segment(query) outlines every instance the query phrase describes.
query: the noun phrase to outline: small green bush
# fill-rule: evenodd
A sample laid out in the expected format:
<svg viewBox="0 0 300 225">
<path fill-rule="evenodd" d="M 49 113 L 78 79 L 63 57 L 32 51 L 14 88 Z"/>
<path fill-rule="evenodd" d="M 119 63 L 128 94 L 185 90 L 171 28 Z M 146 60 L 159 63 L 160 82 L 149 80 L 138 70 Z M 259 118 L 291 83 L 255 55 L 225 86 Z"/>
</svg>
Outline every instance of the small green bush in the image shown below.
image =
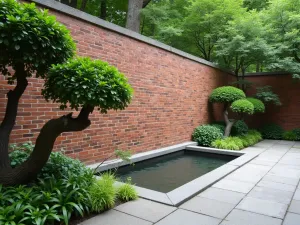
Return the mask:
<svg viewBox="0 0 300 225">
<path fill-rule="evenodd" d="M 297 129 L 293 129 L 292 131 L 296 136 L 296 141 L 300 141 L 300 128 L 295 128 Z"/>
<path fill-rule="evenodd" d="M 264 139 L 275 139 L 279 140 L 282 139 L 284 131 L 282 127 L 276 124 L 267 124 L 261 128 L 260 131 Z"/>
<path fill-rule="evenodd" d="M 208 125 L 218 128 L 223 135 L 225 131 L 225 123 L 224 125 L 222 124 L 215 123 L 211 124 Z"/>
<path fill-rule="evenodd" d="M 233 112 L 240 113 L 245 113 L 251 115 L 254 113 L 254 108 L 253 104 L 246 99 L 241 99 L 234 101 L 231 105 L 230 107 Z"/>
<path fill-rule="evenodd" d="M 78 217 L 90 213 L 90 196 L 88 190 L 95 180 L 93 175 L 93 171 L 77 160 L 72 159 L 56 152 L 51 154 L 50 158 L 43 170 L 38 176 L 37 180 L 27 186 L 5 187 L 0 186 L 0 224 L 22 224 L 26 225 L 41 224 L 68 224 L 71 216 Z M 10 155 L 11 166 L 14 167 L 22 163 L 28 158 L 32 151 L 34 146 L 30 143 L 26 143 L 21 145 L 11 145 L 10 148 L 12 151 Z"/>
<path fill-rule="evenodd" d="M 222 138 L 223 135 L 219 129 L 213 126 L 207 125 L 201 125 L 195 129 L 192 135 L 192 139 L 195 141 L 197 141 L 199 145 L 204 146 L 210 146 L 212 142 L 218 139 Z"/>
<path fill-rule="evenodd" d="M 257 142 L 262 140 L 262 138 L 263 140 L 262 135 L 259 131 L 255 130 L 251 129 L 253 130 L 250 130 L 248 131 L 248 135 L 252 135 L 255 139 L 256 141 L 257 139 Z"/>
<path fill-rule="evenodd" d="M 117 198 L 123 202 L 131 201 L 132 200 L 136 200 L 138 197 L 137 191 L 136 191 L 131 183 L 131 179 L 127 179 L 127 181 L 124 185 L 120 186 L 117 190 Z"/>
<path fill-rule="evenodd" d="M 245 98 L 246 96 L 244 92 L 242 90 L 232 86 L 224 86 L 222 87 L 221 87 L 214 89 L 210 95 L 209 100 L 210 102 L 214 102 L 229 103 L 233 102 L 237 100 Z"/>
<path fill-rule="evenodd" d="M 242 120 L 239 120 L 235 122 L 232 128 L 231 133 L 234 136 L 244 135 L 247 134 L 249 129 L 246 123 Z"/>
<path fill-rule="evenodd" d="M 224 139 L 219 139 L 212 142 L 211 146 L 215 148 L 231 150 L 239 150 L 243 148 L 243 144 L 242 143 L 239 139 L 240 138 L 234 137 L 228 137 Z"/>
<path fill-rule="evenodd" d="M 102 174 L 100 179 L 98 180 L 90 187 L 89 192 L 91 200 L 91 210 L 98 213 L 106 210 L 112 208 L 115 204 L 116 195 L 116 191 L 114 187 L 114 182 L 116 181 L 115 176 L 111 173 L 106 173 Z"/>
<path fill-rule="evenodd" d="M 246 98 L 247 100 L 253 104 L 254 108 L 254 113 L 264 113 L 265 111 L 265 107 L 264 103 L 260 100 L 255 98 Z"/>
<path fill-rule="evenodd" d="M 297 137 L 296 133 L 295 133 L 292 131 L 285 131 L 283 134 L 283 140 L 294 141 L 298 140 L 297 139 Z"/>
</svg>

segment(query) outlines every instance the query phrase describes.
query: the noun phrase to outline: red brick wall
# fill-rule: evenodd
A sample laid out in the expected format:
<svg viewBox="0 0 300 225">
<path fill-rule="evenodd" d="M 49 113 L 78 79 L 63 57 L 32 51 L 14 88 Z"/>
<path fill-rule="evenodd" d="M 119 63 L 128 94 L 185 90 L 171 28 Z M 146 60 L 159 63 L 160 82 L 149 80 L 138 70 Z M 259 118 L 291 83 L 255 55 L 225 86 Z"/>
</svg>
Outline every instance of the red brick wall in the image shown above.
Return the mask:
<svg viewBox="0 0 300 225">
<path fill-rule="evenodd" d="M 248 117 L 250 124 L 255 127 L 258 127 L 266 123 L 276 123 L 282 126 L 284 129 L 288 130 L 296 128 L 300 128 L 300 82 L 296 82 L 290 75 L 269 75 L 265 76 L 250 76 L 246 79 L 255 83 L 259 86 L 269 85 L 273 87 L 273 91 L 278 94 L 280 99 L 282 103 L 282 106 L 267 105 L 266 109 L 266 113 L 252 117 Z M 252 89 L 249 93 L 250 94 L 254 92 Z"/>
<path fill-rule="evenodd" d="M 58 138 L 55 145 L 56 150 L 64 148 L 67 154 L 88 163 L 92 163 L 103 158 L 116 149 L 130 149 L 139 152 L 189 141 L 194 128 L 200 124 L 206 123 L 210 120 L 209 115 L 208 96 L 212 89 L 226 84 L 228 74 L 213 68 L 150 45 L 90 24 L 57 12 L 50 12 L 56 15 L 58 20 L 66 25 L 71 31 L 73 38 L 77 43 L 78 55 L 104 60 L 114 65 L 127 76 L 135 91 L 132 103 L 126 110 L 119 112 L 111 111 L 106 115 L 102 115 L 96 112 L 91 116 L 92 126 L 85 131 L 74 133 L 65 133 Z M 68 113 L 59 110 L 57 104 L 47 103 L 40 94 L 44 80 L 30 79 L 29 85 L 20 102 L 16 125 L 11 137 L 10 143 L 20 143 L 28 141 L 34 142 L 43 124 L 50 119 Z M 0 120 L 4 115 L 6 100 L 5 95 L 8 89 L 12 88 L 0 75 Z"/>
</svg>

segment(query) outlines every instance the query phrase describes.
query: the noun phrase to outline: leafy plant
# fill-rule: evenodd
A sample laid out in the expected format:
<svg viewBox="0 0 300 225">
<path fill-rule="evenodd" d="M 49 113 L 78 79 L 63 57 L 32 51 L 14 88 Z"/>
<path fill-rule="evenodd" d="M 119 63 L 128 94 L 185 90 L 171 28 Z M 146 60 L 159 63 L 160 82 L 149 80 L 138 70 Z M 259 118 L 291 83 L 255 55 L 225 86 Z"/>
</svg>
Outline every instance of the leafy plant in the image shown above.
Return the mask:
<svg viewBox="0 0 300 225">
<path fill-rule="evenodd" d="M 278 139 L 278 140 L 282 139 L 284 131 L 282 127 L 276 124 L 265 124 L 260 130 L 264 139 Z"/>
<path fill-rule="evenodd" d="M 114 187 L 115 178 L 114 174 L 110 173 L 103 173 L 100 179 L 99 179 L 90 187 L 89 191 L 91 199 L 91 207 L 92 211 L 97 212 L 101 212 L 111 208 L 114 206 L 116 197 L 116 191 Z"/>
<path fill-rule="evenodd" d="M 210 146 L 211 144 L 214 140 L 222 138 L 223 135 L 219 129 L 213 126 L 207 125 L 201 125 L 195 129 L 192 135 L 193 140 L 198 142 L 199 145 L 204 146 Z"/>
<path fill-rule="evenodd" d="M 225 126 L 226 126 L 225 122 L 221 121 L 223 122 L 216 122 L 208 125 L 218 128 L 221 132 L 223 135 L 225 131 Z"/>
<path fill-rule="evenodd" d="M 232 132 L 231 132 L 233 136 L 236 136 L 243 135 L 247 134 L 249 129 L 247 125 L 244 121 L 245 120 L 239 120 L 235 122 L 232 128 Z"/>
<path fill-rule="evenodd" d="M 295 135 L 296 133 L 296 141 L 300 141 L 300 128 L 295 128 L 297 129 L 293 129 L 292 131 Z"/>
<path fill-rule="evenodd" d="M 233 112 L 240 113 L 245 113 L 251 115 L 254 113 L 254 108 L 253 104 L 246 99 L 241 99 L 234 101 L 231 105 L 231 107 L 230 107 Z"/>
<path fill-rule="evenodd" d="M 129 178 L 128 178 L 126 183 L 121 186 L 117 189 L 117 198 L 123 202 L 131 201 L 132 200 L 136 200 L 138 197 L 138 195 L 136 191 L 131 183 L 131 179 Z"/>
<path fill-rule="evenodd" d="M 264 113 L 265 111 L 265 107 L 264 103 L 260 100 L 255 98 L 246 98 L 247 100 L 253 104 L 254 108 L 254 113 Z"/>
<path fill-rule="evenodd" d="M 282 136 L 284 140 L 295 141 L 297 140 L 297 134 L 292 131 L 285 131 Z"/>
<path fill-rule="evenodd" d="M 257 90 L 256 97 L 265 103 L 271 103 L 278 106 L 282 105 L 281 100 L 280 102 L 279 96 L 272 91 L 272 87 L 270 86 L 265 86 L 263 87 L 257 87 L 256 90 Z"/>
</svg>

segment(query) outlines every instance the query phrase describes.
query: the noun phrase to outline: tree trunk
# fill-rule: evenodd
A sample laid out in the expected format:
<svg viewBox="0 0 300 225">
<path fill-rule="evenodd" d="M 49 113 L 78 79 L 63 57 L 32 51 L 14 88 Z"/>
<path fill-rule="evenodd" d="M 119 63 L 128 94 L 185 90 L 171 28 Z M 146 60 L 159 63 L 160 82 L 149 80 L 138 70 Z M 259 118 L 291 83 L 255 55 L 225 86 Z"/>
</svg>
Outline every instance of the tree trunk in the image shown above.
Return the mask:
<svg viewBox="0 0 300 225">
<path fill-rule="evenodd" d="M 229 137 L 231 132 L 232 126 L 234 125 L 235 121 L 236 120 L 232 120 L 230 121 L 228 117 L 228 112 L 227 108 L 228 106 L 226 103 L 224 107 L 224 112 L 223 114 L 226 125 L 224 136 L 225 137 Z"/>
<path fill-rule="evenodd" d="M 77 0 L 60 0 L 61 3 L 65 4 L 74 8 L 77 8 Z"/>
<path fill-rule="evenodd" d="M 80 9 L 81 11 L 85 11 L 85 10 L 88 0 L 82 0 L 81 6 Z"/>
<path fill-rule="evenodd" d="M 0 170 L 2 170 L 2 168 L 10 167 L 10 161 L 8 155 L 8 148 L 9 138 L 12 130 L 15 124 L 18 108 L 19 100 L 24 92 L 28 84 L 26 77 L 26 74 L 24 70 L 24 64 L 20 64 L 16 66 L 14 75 L 17 79 L 17 84 L 14 90 L 10 90 L 7 94 L 7 99 L 8 97 L 6 108 L 6 112 L 3 120 L 0 126 Z"/>
<path fill-rule="evenodd" d="M 126 24 L 126 28 L 133 31 L 138 32 L 140 31 L 140 27 L 141 17 L 140 19 L 141 10 L 143 7 L 143 0 L 129 0 L 128 3 L 127 19 Z"/>
<path fill-rule="evenodd" d="M 104 20 L 106 20 L 107 16 L 107 1 L 105 0 L 101 0 L 100 11 L 100 15 L 99 17 Z"/>
<path fill-rule="evenodd" d="M 93 107 L 84 107 L 81 111 L 77 118 L 72 118 L 72 114 L 65 115 L 57 119 L 53 119 L 47 122 L 42 129 L 36 141 L 35 147 L 32 153 L 28 159 L 18 167 L 14 168 L 9 167 L 1 168 L 0 173 L 0 184 L 7 186 L 17 185 L 21 184 L 25 184 L 35 179 L 48 160 L 53 148 L 55 141 L 58 136 L 64 132 L 70 132 L 81 131 L 85 129 L 90 126 L 91 122 L 88 118 L 90 113 L 93 111 Z"/>
</svg>

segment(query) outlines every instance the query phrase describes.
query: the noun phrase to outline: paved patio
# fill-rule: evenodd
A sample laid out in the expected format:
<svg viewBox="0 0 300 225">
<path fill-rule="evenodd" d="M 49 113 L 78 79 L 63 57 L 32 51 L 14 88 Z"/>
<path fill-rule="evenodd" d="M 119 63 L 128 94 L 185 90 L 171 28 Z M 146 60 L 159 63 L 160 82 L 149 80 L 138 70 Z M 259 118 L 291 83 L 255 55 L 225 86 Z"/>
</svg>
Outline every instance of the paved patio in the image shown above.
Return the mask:
<svg viewBox="0 0 300 225">
<path fill-rule="evenodd" d="M 243 150 L 244 151 L 261 153 L 259 156 L 224 178 L 197 196 L 186 202 L 178 207 L 173 207 L 142 199 L 120 205 L 107 212 L 81 223 L 83 225 L 194 225 L 300 225 L 300 219 L 300 142 L 265 140 L 253 146 Z"/>
</svg>

